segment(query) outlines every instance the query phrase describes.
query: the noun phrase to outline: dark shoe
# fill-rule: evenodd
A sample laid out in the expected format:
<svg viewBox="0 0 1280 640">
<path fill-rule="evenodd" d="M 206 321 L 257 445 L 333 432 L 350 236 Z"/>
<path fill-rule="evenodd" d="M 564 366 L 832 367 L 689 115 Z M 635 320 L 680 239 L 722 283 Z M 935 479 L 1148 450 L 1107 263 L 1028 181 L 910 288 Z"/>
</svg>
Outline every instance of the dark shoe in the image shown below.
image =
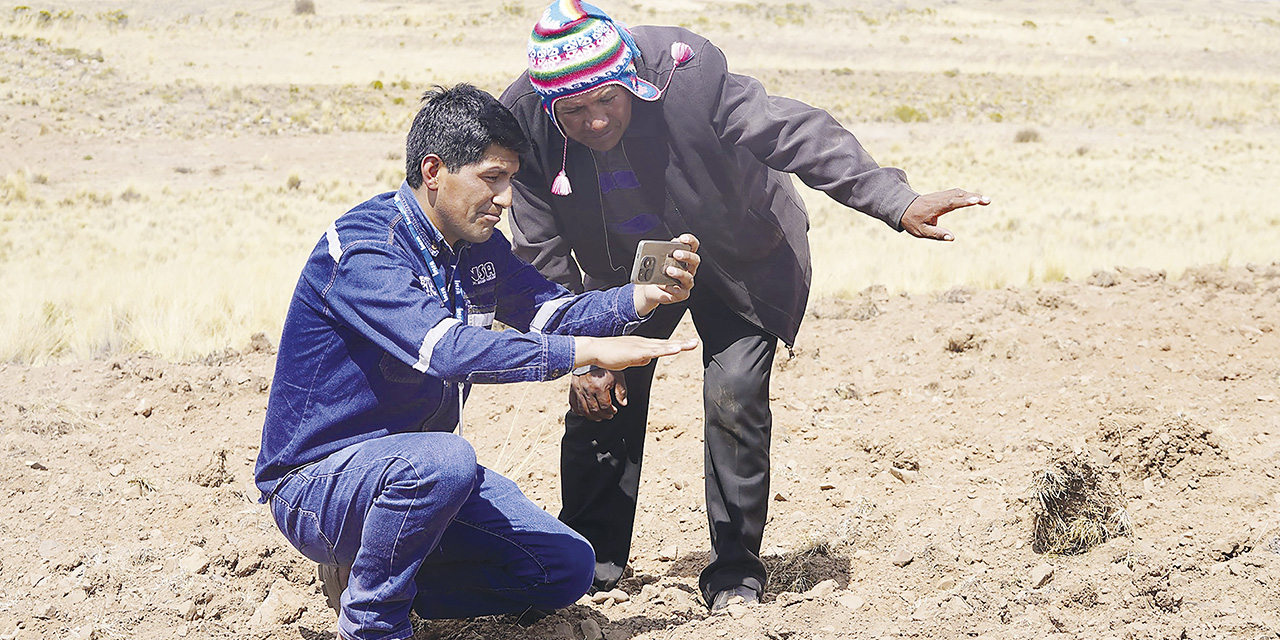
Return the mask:
<svg viewBox="0 0 1280 640">
<path fill-rule="evenodd" d="M 621 581 L 635 575 L 632 567 L 628 564 L 619 569 L 614 565 L 603 563 L 597 563 L 595 576 L 593 582 L 586 595 L 593 595 L 598 592 L 607 592 L 616 588 Z"/>
<path fill-rule="evenodd" d="M 341 596 L 347 585 L 350 572 L 349 568 L 336 565 L 318 564 L 317 569 L 317 574 L 321 584 L 322 591 L 326 598 L 328 606 L 336 612 L 340 610 L 340 602 Z"/>
<path fill-rule="evenodd" d="M 759 602 L 759 595 L 756 590 L 748 586 L 742 585 L 717 592 L 712 599 L 710 606 L 710 611 L 714 613 L 720 611 L 733 604 L 753 604 Z"/>
</svg>

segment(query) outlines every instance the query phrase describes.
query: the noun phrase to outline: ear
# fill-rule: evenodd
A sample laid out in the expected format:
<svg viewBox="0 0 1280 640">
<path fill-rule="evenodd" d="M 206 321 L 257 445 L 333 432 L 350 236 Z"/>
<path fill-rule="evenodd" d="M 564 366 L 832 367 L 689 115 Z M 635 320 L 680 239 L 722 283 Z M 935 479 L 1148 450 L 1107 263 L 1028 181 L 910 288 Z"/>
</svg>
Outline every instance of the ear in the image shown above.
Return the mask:
<svg viewBox="0 0 1280 640">
<path fill-rule="evenodd" d="M 439 186 L 439 176 L 441 172 L 447 171 L 440 157 L 434 154 L 428 154 L 423 158 L 421 166 L 421 171 L 423 178 L 423 186 L 432 191 L 438 190 Z"/>
</svg>

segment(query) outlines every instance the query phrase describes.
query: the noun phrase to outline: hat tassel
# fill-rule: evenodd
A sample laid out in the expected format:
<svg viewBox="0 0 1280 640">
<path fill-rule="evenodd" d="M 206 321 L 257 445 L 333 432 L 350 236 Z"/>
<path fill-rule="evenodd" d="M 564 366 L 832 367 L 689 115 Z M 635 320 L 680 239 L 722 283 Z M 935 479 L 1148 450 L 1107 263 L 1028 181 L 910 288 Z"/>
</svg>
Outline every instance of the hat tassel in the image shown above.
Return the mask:
<svg viewBox="0 0 1280 640">
<path fill-rule="evenodd" d="M 694 52 L 690 45 L 680 41 L 672 42 L 670 49 L 671 55 L 675 62 L 672 69 L 659 93 L 664 94 L 674 76 L 675 71 L 678 66 L 694 57 Z"/>
<path fill-rule="evenodd" d="M 567 160 L 567 144 L 568 140 L 566 136 L 562 158 L 562 168 L 553 181 L 551 187 L 551 193 L 558 196 L 567 196 L 573 193 L 569 179 L 566 174 Z"/>
<path fill-rule="evenodd" d="M 563 168 L 557 175 L 553 181 L 551 188 L 552 194 L 559 196 L 569 196 L 572 192 L 570 182 Z"/>
<path fill-rule="evenodd" d="M 678 41 L 671 44 L 671 54 L 677 65 L 690 59 L 695 55 L 692 49 L 688 44 Z"/>
</svg>

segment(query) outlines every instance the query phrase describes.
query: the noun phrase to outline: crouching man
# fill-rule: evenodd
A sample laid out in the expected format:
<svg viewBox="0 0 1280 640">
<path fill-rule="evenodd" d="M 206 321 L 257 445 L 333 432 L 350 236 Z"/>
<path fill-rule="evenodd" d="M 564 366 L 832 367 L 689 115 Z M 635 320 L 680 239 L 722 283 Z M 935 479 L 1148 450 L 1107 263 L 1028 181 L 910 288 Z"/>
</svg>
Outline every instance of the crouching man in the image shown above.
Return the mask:
<svg viewBox="0 0 1280 640">
<path fill-rule="evenodd" d="M 590 543 L 526 498 L 513 482 L 478 464 L 473 447 L 454 430 L 464 423 L 463 405 L 471 384 L 550 380 L 587 364 L 616 371 L 697 347 L 697 341 L 658 340 L 625 335 L 659 305 L 686 301 L 699 263 L 696 237 L 680 236 L 694 250 L 675 253 L 689 267 L 667 269 L 678 285 L 628 285 L 574 296 L 513 255 L 507 239 L 494 228 L 512 201 L 512 176 L 528 143 L 514 117 L 490 95 L 466 84 L 428 92 L 406 139 L 407 178 L 399 190 L 374 197 L 338 218 L 320 240 L 303 269 L 285 321 L 255 474 L 257 485 L 285 537 L 306 557 L 350 577 L 341 593 L 338 626 L 343 639 L 397 639 L 411 637 L 410 610 L 425 618 L 458 618 L 559 608 L 571 604 L 590 588 L 596 561 Z M 495 319 L 518 330 L 492 331 Z"/>
</svg>

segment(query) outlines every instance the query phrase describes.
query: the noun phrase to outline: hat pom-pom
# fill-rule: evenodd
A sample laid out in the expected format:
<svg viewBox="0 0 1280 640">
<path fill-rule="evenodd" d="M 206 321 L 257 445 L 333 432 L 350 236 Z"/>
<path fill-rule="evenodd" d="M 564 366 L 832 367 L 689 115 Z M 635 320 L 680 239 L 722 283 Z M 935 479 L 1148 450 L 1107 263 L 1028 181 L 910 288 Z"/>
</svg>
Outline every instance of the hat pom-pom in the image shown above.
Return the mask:
<svg viewBox="0 0 1280 640">
<path fill-rule="evenodd" d="M 564 170 L 561 170 L 552 182 L 551 189 L 552 194 L 559 196 L 566 196 L 572 193 L 570 182 Z"/>
<path fill-rule="evenodd" d="M 695 55 L 692 49 L 687 43 L 676 41 L 671 46 L 671 54 L 677 65 L 690 59 Z"/>
</svg>

